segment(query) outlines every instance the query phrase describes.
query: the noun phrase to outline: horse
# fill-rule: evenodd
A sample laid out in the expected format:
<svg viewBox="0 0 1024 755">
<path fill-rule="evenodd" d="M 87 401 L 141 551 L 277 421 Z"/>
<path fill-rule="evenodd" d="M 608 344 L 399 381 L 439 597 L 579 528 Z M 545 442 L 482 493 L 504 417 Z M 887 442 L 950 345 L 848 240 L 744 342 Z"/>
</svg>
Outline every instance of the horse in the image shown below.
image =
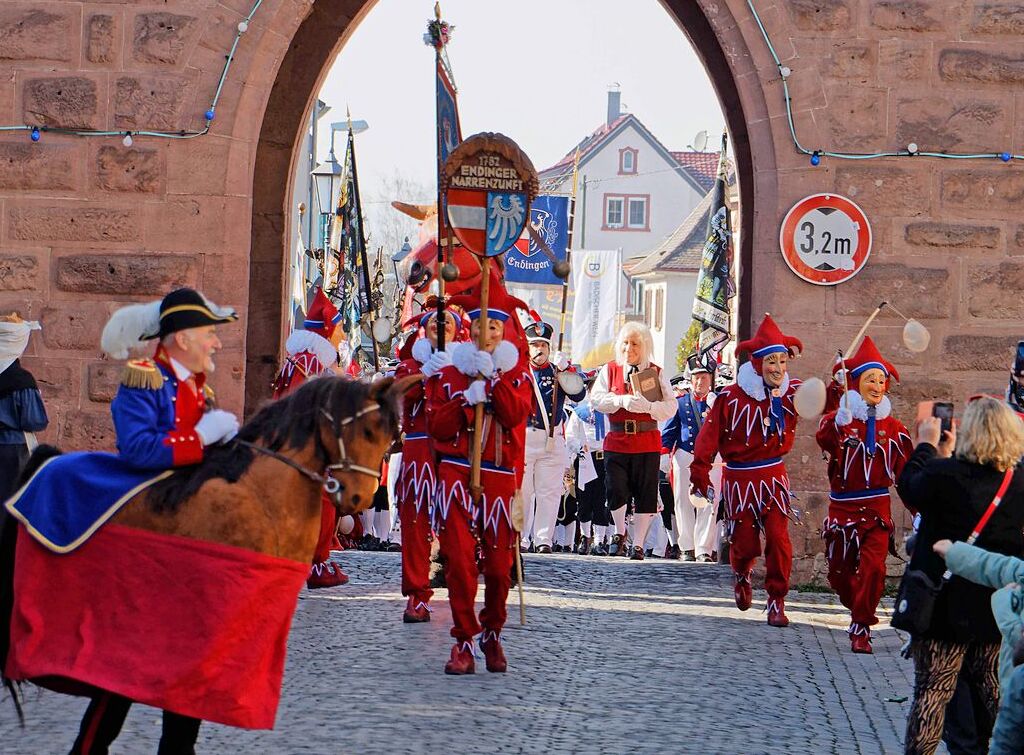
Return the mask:
<svg viewBox="0 0 1024 755">
<path fill-rule="evenodd" d="M 281 609 L 275 616 L 281 657 L 273 660 L 262 676 L 276 682 L 276 690 L 267 688 L 262 708 L 249 719 L 208 718 L 232 725 L 271 728 L 280 690 L 280 672 L 283 667 L 283 642 L 319 536 L 323 494 L 328 495 L 341 515 L 358 513 L 372 505 L 385 452 L 400 433 L 401 399 L 407 389 L 422 377 L 386 378 L 372 383 L 327 375 L 307 382 L 291 395 L 263 406 L 230 442 L 208 447 L 202 463 L 177 469 L 134 496 L 78 550 L 65 556 L 43 552 L 49 563 L 69 562 L 105 532 L 134 533 L 158 543 L 186 543 L 189 547 L 214 549 L 216 557 L 236 558 L 245 551 L 279 570 L 275 583 Z M 11 515 L 5 518 L 0 539 L 0 678 L 17 654 L 13 620 L 17 621 L 18 586 L 27 578 L 15 569 L 40 547 Z M 53 679 L 45 674 L 39 679 L 14 674 L 17 681 L 29 681 L 63 692 L 92 695 L 105 689 L 89 679 Z M 27 462 L 19 487 L 49 458 L 62 452 L 50 446 L 39 446 Z M 259 601 L 243 596 L 247 612 L 265 610 Z M 114 693 L 165 709 L 170 707 L 114 689 Z M 110 600 L 94 587 L 90 600 Z M 195 710 L 179 710 L 181 714 L 203 719 Z M 180 567 L 186 570 L 192 553 L 185 553 Z M 172 629 L 186 634 L 196 627 L 187 625 Z M 280 577 L 281 564 L 288 572 L 286 580 Z M 10 677 L 3 680 L 13 694 Z M 174 622 L 175 614 L 160 614 Z"/>
</svg>

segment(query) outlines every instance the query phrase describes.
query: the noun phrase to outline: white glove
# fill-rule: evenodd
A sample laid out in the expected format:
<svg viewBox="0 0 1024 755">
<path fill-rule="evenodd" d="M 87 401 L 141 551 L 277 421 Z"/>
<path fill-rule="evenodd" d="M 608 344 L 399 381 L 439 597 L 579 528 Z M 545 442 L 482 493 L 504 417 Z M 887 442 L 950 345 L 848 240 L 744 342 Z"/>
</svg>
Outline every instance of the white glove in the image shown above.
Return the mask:
<svg viewBox="0 0 1024 755">
<path fill-rule="evenodd" d="M 479 349 L 474 356 L 474 365 L 478 373 L 488 378 L 492 377 L 495 371 L 494 361 L 490 353 Z"/>
<path fill-rule="evenodd" d="M 438 373 L 445 367 L 451 365 L 452 361 L 451 357 L 447 351 L 434 351 L 423 364 L 421 370 L 422 374 L 428 377 L 432 376 Z"/>
<path fill-rule="evenodd" d="M 642 414 L 649 413 L 651 408 L 651 402 L 642 396 L 628 395 L 623 397 L 623 408 L 627 411 L 633 413 Z"/>
<path fill-rule="evenodd" d="M 835 421 L 837 426 L 842 427 L 851 424 L 853 418 L 852 411 L 846 407 L 840 407 L 837 411 Z"/>
<path fill-rule="evenodd" d="M 486 401 L 486 383 L 482 380 L 475 380 L 469 387 L 464 390 L 463 395 L 467 403 L 472 406 Z"/>
<path fill-rule="evenodd" d="M 659 471 L 667 475 L 670 469 L 670 454 L 661 454 L 659 464 Z"/>
<path fill-rule="evenodd" d="M 563 371 L 569 367 L 569 359 L 565 353 L 560 351 L 556 351 L 551 360 L 552 363 L 557 370 Z"/>
<path fill-rule="evenodd" d="M 233 414 L 224 410 L 214 409 L 204 414 L 195 427 L 195 431 L 205 447 L 221 441 L 230 439 L 238 432 L 239 424 L 237 417 Z"/>
</svg>

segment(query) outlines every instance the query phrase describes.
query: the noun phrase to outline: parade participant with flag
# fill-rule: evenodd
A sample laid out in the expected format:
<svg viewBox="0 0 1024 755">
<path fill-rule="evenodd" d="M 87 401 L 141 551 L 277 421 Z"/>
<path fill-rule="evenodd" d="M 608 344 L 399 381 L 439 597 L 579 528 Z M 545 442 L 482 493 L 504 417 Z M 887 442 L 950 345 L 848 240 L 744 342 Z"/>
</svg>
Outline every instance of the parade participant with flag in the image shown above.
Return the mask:
<svg viewBox="0 0 1024 755">
<path fill-rule="evenodd" d="M 730 558 L 735 580 L 735 599 L 738 609 L 746 611 L 752 603 L 751 574 L 754 562 L 762 553 L 761 538 L 763 533 L 768 598 L 768 624 L 782 628 L 790 623 L 784 612 L 784 599 L 788 591 L 793 552 L 787 526 L 792 504 L 789 481 L 782 457 L 792 448 L 798 416 L 792 401 L 799 382 L 788 375 L 788 361 L 803 349 L 799 339 L 784 334 L 767 314 L 754 337 L 738 344 L 737 352 L 750 352 L 750 360 L 739 367 L 736 383 L 722 388 L 698 434 L 690 470 L 692 493 L 712 501 L 719 491 L 713 489 L 710 476 L 714 459 L 719 452 L 725 463 L 721 490 L 731 542 Z"/>
<path fill-rule="evenodd" d="M 670 419 L 676 412 L 676 403 L 670 384 L 661 367 L 652 363 L 653 340 L 648 328 L 641 323 L 627 322 L 620 330 L 616 340 L 616 359 L 602 367 L 590 392 L 594 409 L 607 415 L 609 429 L 604 439 L 604 456 L 608 503 L 616 528 L 613 542 L 617 549 L 615 555 L 626 556 L 626 523 L 627 505 L 632 502 L 634 515 L 632 560 L 643 560 L 646 535 L 657 512 L 661 439 L 658 423 Z"/>
<path fill-rule="evenodd" d="M 852 622 L 848 631 L 853 653 L 872 653 L 870 627 L 878 622 L 876 610 L 884 589 L 887 552 L 893 550 L 894 525 L 891 514 L 889 488 L 894 485 L 915 447 L 906 427 L 894 417 L 887 393 L 892 379 L 899 380 L 898 372 L 881 354 L 870 337 L 865 336 L 857 352 L 844 363 L 846 389 L 838 409 L 822 417 L 816 437 L 818 444 L 827 455 L 830 490 L 828 513 L 822 525 L 822 537 L 825 542 L 829 583 L 852 614 Z"/>
<path fill-rule="evenodd" d="M 426 390 L 427 429 L 440 459 L 433 520 L 440 542 L 454 625 L 451 632 L 456 641 L 444 673 L 457 675 L 475 673 L 472 638 L 482 632 L 480 640 L 488 671 L 504 672 L 508 666 L 499 637 L 506 619 L 506 601 L 511 582 L 511 569 L 518 540 L 512 521 L 513 500 L 521 478 L 524 458 L 525 425 L 532 407 L 525 338 L 514 312 L 527 306 L 508 294 L 493 266 L 485 295 L 452 297 L 450 304 L 465 308 L 471 321 L 472 341 L 453 346 L 451 363 L 429 380 Z M 482 444 L 479 495 L 470 489 L 476 406 L 484 406 L 484 416 L 478 442 Z M 484 607 L 478 618 L 474 607 L 478 577 L 482 571 L 485 588 Z M 481 331 L 481 298 L 486 295 L 486 330 Z"/>
<path fill-rule="evenodd" d="M 676 525 L 679 531 L 679 546 L 682 551 L 682 560 L 710 563 L 716 546 L 715 501 L 700 497 L 690 498 L 690 470 L 696 438 L 716 398 L 713 388 L 715 370 L 714 363 L 703 362 L 694 353 L 686 360 L 692 387 L 677 398 L 677 411 L 662 430 L 662 446 L 670 453 Z M 711 473 L 711 484 L 716 491 L 721 489 L 721 467 L 716 464 Z"/>
<path fill-rule="evenodd" d="M 345 335 L 339 325 L 343 317 L 319 286 L 317 287 L 302 326 L 291 333 L 285 343 L 286 358 L 273 385 L 273 398 L 278 399 L 291 393 L 306 381 L 327 373 L 334 374 L 338 367 L 339 343 L 348 344 L 341 340 Z M 330 561 L 331 547 L 340 548 L 336 538 L 337 510 L 326 495 L 322 503 L 321 531 L 307 583 L 309 589 L 327 588 L 346 584 L 349 579 L 337 563 Z"/>
<path fill-rule="evenodd" d="M 556 522 L 563 490 L 563 479 L 569 463 L 563 430 L 565 391 L 556 389 L 558 378 L 569 370 L 569 359 L 563 352 L 556 352 L 551 360 L 551 339 L 554 329 L 549 323 L 538 321 L 527 326 L 525 330 L 529 346 L 533 394 L 532 411 L 527 423 L 525 468 L 522 489 L 525 511 L 521 550 L 527 550 L 531 540 L 536 553 L 551 553 Z M 581 377 L 573 387 L 576 391 L 567 397 L 577 402 L 587 394 Z"/>
<path fill-rule="evenodd" d="M 403 435 L 401 462 L 395 486 L 395 495 L 400 519 L 402 566 L 402 595 L 408 597 L 402 620 L 407 624 L 430 621 L 429 601 L 432 596 L 429 575 L 431 543 L 433 535 L 430 520 L 430 506 L 435 493 L 436 479 L 434 448 L 427 430 L 425 382 L 411 387 L 405 396 L 402 421 Z M 398 354 L 402 360 L 395 371 L 396 378 L 419 374 L 426 379 L 438 374 L 451 363 L 450 349 L 438 350 L 437 303 L 428 298 L 423 313 L 406 322 L 405 327 L 416 326 Z M 464 334 L 461 319 L 451 308 L 445 308 L 444 340 L 451 346 Z"/>
</svg>

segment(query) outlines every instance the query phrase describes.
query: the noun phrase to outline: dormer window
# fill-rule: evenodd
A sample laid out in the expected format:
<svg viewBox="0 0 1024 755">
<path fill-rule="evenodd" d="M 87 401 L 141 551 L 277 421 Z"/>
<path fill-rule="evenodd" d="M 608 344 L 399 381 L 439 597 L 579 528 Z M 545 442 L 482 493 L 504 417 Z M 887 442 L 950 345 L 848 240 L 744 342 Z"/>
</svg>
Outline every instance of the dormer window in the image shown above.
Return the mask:
<svg viewBox="0 0 1024 755">
<path fill-rule="evenodd" d="M 638 149 L 627 147 L 619 150 L 619 174 L 637 174 L 637 165 Z"/>
</svg>

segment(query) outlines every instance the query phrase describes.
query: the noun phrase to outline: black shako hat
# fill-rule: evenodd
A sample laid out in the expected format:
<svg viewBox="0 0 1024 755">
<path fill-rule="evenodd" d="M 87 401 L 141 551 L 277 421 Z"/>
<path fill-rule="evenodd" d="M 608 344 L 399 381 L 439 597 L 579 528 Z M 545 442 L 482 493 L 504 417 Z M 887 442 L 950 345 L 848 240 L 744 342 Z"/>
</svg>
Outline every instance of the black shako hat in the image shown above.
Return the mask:
<svg viewBox="0 0 1024 755">
<path fill-rule="evenodd" d="M 706 373 L 714 376 L 715 372 L 715 364 L 709 356 L 702 360 L 698 354 L 692 354 L 687 357 L 687 367 L 691 375 L 698 373 Z"/>
<path fill-rule="evenodd" d="M 548 323 L 541 321 L 536 321 L 528 325 L 524 328 L 528 342 L 543 341 L 550 344 L 553 333 L 553 326 Z"/>
<path fill-rule="evenodd" d="M 237 321 L 239 317 L 233 308 L 219 307 L 206 299 L 203 295 L 191 288 L 181 288 L 167 294 L 161 302 L 159 320 L 160 326 L 158 332 L 148 338 L 162 338 L 173 333 L 187 329 L 227 323 Z"/>
</svg>

